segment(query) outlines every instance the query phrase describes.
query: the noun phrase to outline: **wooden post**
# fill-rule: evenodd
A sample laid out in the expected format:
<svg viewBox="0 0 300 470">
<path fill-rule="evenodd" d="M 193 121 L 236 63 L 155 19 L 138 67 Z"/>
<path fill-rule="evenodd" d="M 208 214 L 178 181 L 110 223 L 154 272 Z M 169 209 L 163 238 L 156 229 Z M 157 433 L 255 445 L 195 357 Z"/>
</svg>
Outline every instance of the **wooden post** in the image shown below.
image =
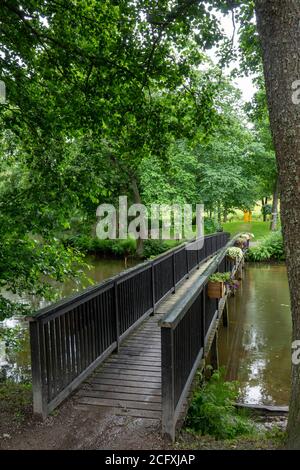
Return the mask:
<svg viewBox="0 0 300 470">
<path fill-rule="evenodd" d="M 175 440 L 175 426 L 174 413 L 175 409 L 174 394 L 174 345 L 173 332 L 172 328 L 163 328 L 161 330 L 162 361 L 162 367 L 161 371 L 162 379 L 162 435 L 166 436 L 174 442 Z"/>
<path fill-rule="evenodd" d="M 229 321 L 228 304 L 227 299 L 226 299 L 223 311 L 223 326 L 226 327 L 228 326 Z"/>
<path fill-rule="evenodd" d="M 31 357 L 32 384 L 33 394 L 33 413 L 40 415 L 43 419 L 47 417 L 47 395 L 43 378 L 42 369 L 44 357 L 43 356 L 43 349 L 41 343 L 41 326 L 37 321 L 31 320 L 29 324 L 30 335 Z"/>
<path fill-rule="evenodd" d="M 175 273 L 176 275 L 175 268 L 176 270 L 175 261 L 175 254 L 173 251 L 172 258 L 172 267 L 173 283 L 173 294 L 175 294 L 176 290 L 176 280 Z"/>
<path fill-rule="evenodd" d="M 219 367 L 218 348 L 218 332 L 216 331 L 214 338 L 212 342 L 210 354 L 211 358 L 211 364 L 213 368 L 213 370 L 217 370 Z"/>
<path fill-rule="evenodd" d="M 203 351 L 205 351 L 205 329 L 205 308 L 206 304 L 205 300 L 206 292 L 206 286 L 204 286 L 202 292 L 202 310 L 201 315 L 202 313 L 201 320 L 201 330 L 202 328 L 201 334 L 201 338 L 203 347 Z"/>
<path fill-rule="evenodd" d="M 185 245 L 186 260 L 187 272 L 187 280 L 189 277 L 189 264 L 188 255 L 188 251 Z"/>
<path fill-rule="evenodd" d="M 151 313 L 152 317 L 155 313 L 155 276 L 154 265 L 152 262 L 151 271 L 151 275 L 152 293 L 152 304 L 153 312 Z"/>
</svg>

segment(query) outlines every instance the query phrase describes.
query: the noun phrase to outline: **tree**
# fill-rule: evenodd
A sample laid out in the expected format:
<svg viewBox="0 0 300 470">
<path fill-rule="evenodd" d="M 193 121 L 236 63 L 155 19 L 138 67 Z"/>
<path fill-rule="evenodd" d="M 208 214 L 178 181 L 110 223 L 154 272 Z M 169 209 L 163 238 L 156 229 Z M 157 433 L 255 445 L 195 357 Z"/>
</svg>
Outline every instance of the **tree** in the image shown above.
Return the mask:
<svg viewBox="0 0 300 470">
<path fill-rule="evenodd" d="M 281 191 L 281 217 L 285 244 L 287 267 L 290 291 L 293 329 L 292 334 L 293 341 L 300 339 L 300 292 L 299 288 L 300 280 L 300 193 L 299 188 L 300 172 L 300 129 L 299 125 L 300 111 L 297 89 L 299 88 L 300 66 L 300 58 L 299 54 L 300 44 L 299 26 L 300 14 L 300 5 L 298 0 L 255 0 L 258 29 L 261 41 L 264 71 L 271 125 L 279 172 L 279 180 Z M 288 425 L 288 446 L 293 449 L 300 449 L 300 366 L 292 363 L 292 387 L 290 401 Z"/>
<path fill-rule="evenodd" d="M 279 186 L 274 146 L 271 133 L 265 88 L 263 81 L 263 77 L 259 74 L 257 81 L 259 89 L 255 94 L 251 104 L 246 106 L 249 117 L 253 123 L 255 128 L 255 132 L 259 143 L 262 149 L 257 156 L 256 162 L 260 183 L 260 192 L 259 197 L 262 201 L 263 218 L 265 222 L 267 213 L 266 208 L 270 208 L 272 216 L 270 227 L 273 231 L 277 229 L 278 213 Z M 271 194 L 273 195 L 272 208 L 268 204 L 268 199 Z"/>
</svg>

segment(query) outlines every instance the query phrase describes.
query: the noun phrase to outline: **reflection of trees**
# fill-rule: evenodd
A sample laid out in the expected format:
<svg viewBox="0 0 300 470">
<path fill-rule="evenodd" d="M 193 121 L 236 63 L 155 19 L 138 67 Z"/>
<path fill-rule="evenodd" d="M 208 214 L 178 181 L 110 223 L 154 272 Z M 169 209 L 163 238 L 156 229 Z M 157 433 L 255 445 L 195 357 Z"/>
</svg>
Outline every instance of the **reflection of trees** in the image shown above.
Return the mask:
<svg viewBox="0 0 300 470">
<path fill-rule="evenodd" d="M 285 265 L 249 265 L 242 290 L 230 302 L 230 322 L 229 331 L 225 333 L 223 328 L 220 337 L 220 356 L 224 364 L 224 356 L 227 366 L 229 379 L 238 379 L 241 383 L 242 395 L 250 393 L 251 387 L 255 388 L 255 392 L 260 389 L 261 399 L 266 403 L 287 404 L 290 379 L 290 347 L 291 321 L 289 307 L 289 295 Z"/>
<path fill-rule="evenodd" d="M 30 356 L 29 333 L 28 329 L 12 328 L 10 329 L 10 335 L 14 340 L 9 341 L 5 349 L 5 362 L 1 368 L 0 377 L 0 381 L 4 381 L 10 379 L 16 382 L 28 382 L 31 378 Z"/>
</svg>

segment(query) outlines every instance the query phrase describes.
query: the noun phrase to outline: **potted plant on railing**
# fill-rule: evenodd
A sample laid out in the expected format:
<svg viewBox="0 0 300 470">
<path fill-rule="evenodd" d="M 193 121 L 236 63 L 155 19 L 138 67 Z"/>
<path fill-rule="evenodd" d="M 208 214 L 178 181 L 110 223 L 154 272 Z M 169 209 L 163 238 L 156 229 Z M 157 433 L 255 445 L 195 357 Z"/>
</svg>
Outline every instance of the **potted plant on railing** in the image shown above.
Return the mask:
<svg viewBox="0 0 300 470">
<path fill-rule="evenodd" d="M 224 273 L 217 272 L 215 273 L 209 277 L 209 280 L 207 290 L 208 297 L 212 299 L 219 299 L 225 296 L 225 282 L 228 278 L 227 274 L 229 274 L 230 277 L 230 273 Z"/>
<path fill-rule="evenodd" d="M 221 299 L 226 294 L 226 290 L 229 293 L 234 293 L 239 286 L 239 282 L 233 278 L 230 272 L 221 273 L 217 272 L 209 277 L 208 288 L 207 293 L 209 298 L 214 299 Z"/>
<path fill-rule="evenodd" d="M 251 232 L 247 232 L 243 234 L 243 238 L 244 236 L 246 240 L 246 247 L 248 250 L 249 246 L 250 240 L 254 238 L 254 234 L 250 233 Z"/>
<path fill-rule="evenodd" d="M 226 254 L 229 260 L 236 263 L 242 260 L 243 256 L 243 252 L 241 248 L 237 247 L 229 247 L 226 252 Z"/>
<path fill-rule="evenodd" d="M 242 249 L 246 249 L 247 247 L 248 242 L 246 238 L 242 236 L 238 237 L 235 241 L 234 245 L 236 246 L 234 247 L 238 247 Z"/>
<path fill-rule="evenodd" d="M 235 279 L 231 276 L 229 277 L 231 278 L 227 280 L 229 281 L 225 281 L 225 285 L 228 293 L 230 293 L 234 294 L 237 289 L 238 289 L 239 285 L 239 281 Z"/>
</svg>

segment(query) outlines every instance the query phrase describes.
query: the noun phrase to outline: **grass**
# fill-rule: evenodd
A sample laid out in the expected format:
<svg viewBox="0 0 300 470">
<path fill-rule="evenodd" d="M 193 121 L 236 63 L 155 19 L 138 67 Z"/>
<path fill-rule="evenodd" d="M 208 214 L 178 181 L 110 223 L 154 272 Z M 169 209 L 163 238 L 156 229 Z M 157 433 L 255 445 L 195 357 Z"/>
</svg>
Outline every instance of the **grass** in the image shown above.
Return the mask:
<svg viewBox="0 0 300 470">
<path fill-rule="evenodd" d="M 29 383 L 15 383 L 8 380 L 0 384 L 0 424 L 4 424 L 4 414 L 8 417 L 10 417 L 14 420 L 18 421 L 22 421 L 27 413 L 31 414 L 32 404 L 32 385 Z"/>
<path fill-rule="evenodd" d="M 222 224 L 224 231 L 229 232 L 232 236 L 240 232 L 248 232 L 253 233 L 255 237 L 254 241 L 261 239 L 268 235 L 270 232 L 270 221 L 265 222 L 261 221 L 253 221 L 249 223 L 246 223 L 242 221 L 232 221 Z"/>
</svg>

